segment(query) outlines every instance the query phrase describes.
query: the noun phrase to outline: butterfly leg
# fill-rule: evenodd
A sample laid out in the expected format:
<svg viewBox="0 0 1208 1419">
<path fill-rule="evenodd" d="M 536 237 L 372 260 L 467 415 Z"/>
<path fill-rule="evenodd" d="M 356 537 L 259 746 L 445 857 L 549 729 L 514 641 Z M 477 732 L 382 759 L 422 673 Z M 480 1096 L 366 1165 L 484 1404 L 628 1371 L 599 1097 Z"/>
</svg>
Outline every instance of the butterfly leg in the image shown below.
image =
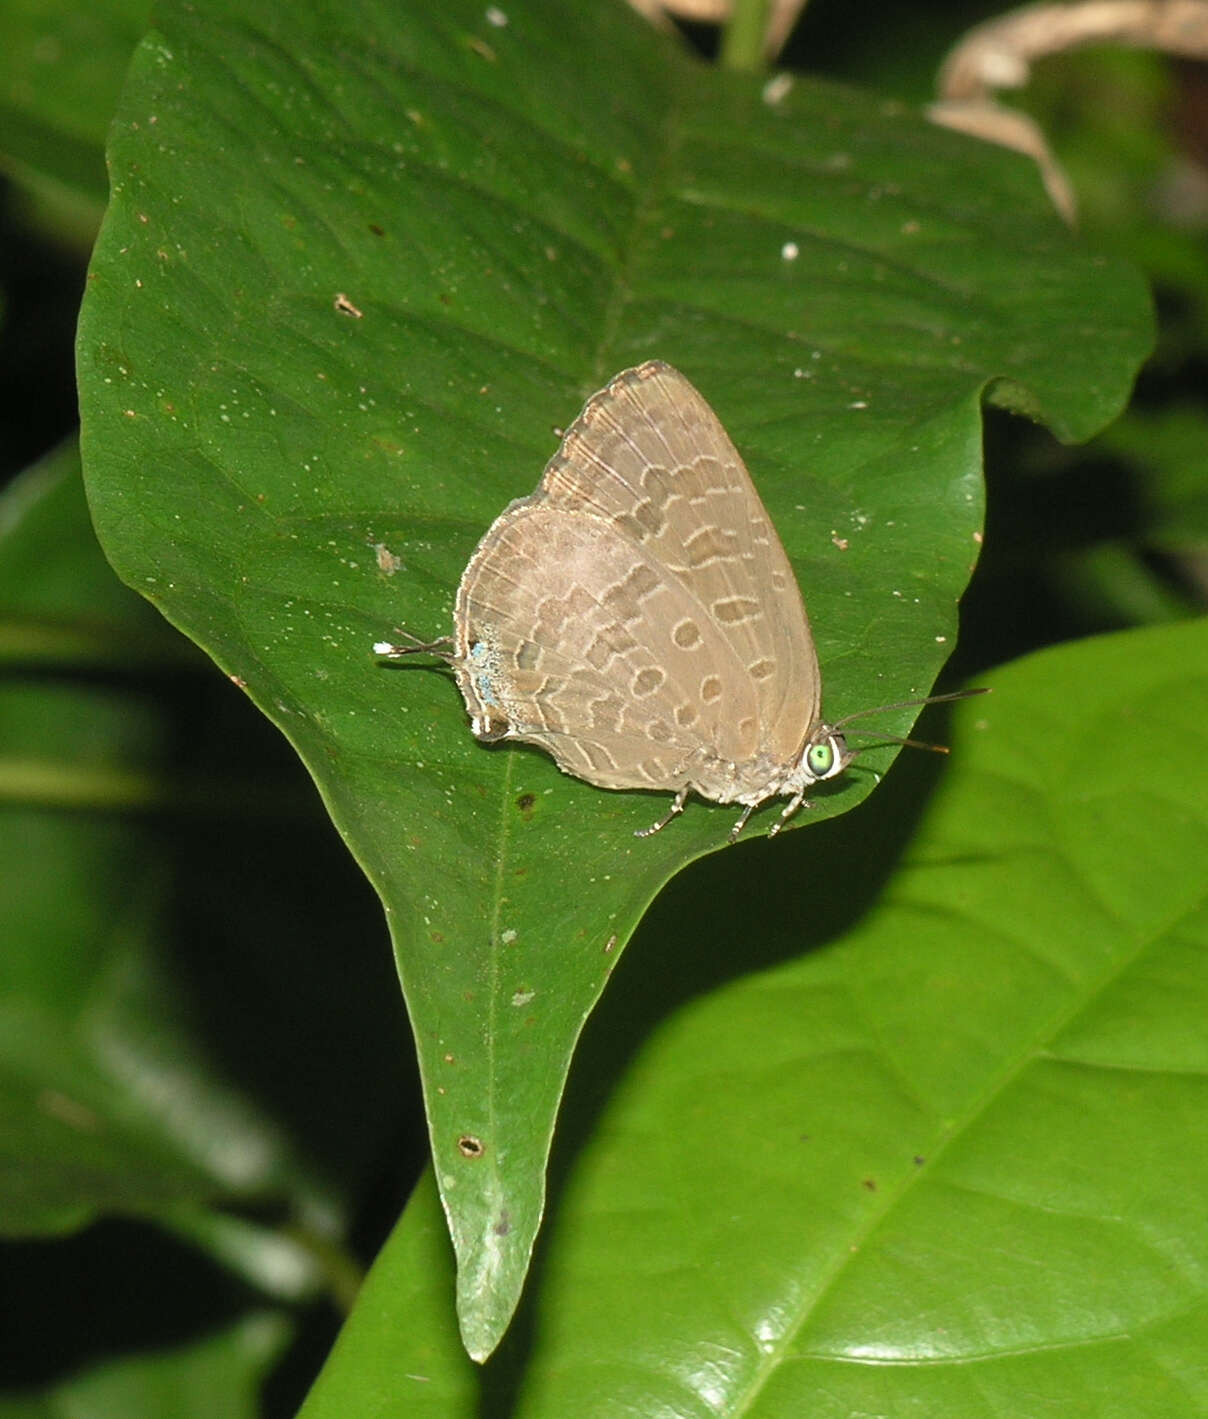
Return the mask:
<svg viewBox="0 0 1208 1419">
<path fill-rule="evenodd" d="M 779 818 L 769 831 L 769 836 L 775 836 L 787 822 L 802 806 L 807 807 L 811 806 L 805 801 L 803 792 L 797 792 L 789 801 L 782 811 Z"/>
<path fill-rule="evenodd" d="M 662 830 L 677 816 L 682 813 L 689 790 L 686 786 L 678 792 L 664 816 L 651 826 L 643 829 L 635 830 L 634 835 L 641 838 L 650 836 Z"/>
<path fill-rule="evenodd" d="M 745 826 L 754 810 L 754 805 L 747 805 L 728 835 L 728 841 L 731 843 L 735 842 Z"/>
</svg>

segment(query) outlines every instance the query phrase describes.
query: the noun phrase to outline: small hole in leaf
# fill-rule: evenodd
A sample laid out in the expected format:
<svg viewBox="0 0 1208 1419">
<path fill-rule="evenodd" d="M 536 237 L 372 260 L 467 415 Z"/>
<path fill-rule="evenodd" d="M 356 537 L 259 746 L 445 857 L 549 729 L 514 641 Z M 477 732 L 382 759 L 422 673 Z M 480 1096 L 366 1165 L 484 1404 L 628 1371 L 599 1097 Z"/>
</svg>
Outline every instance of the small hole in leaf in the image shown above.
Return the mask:
<svg viewBox="0 0 1208 1419">
<path fill-rule="evenodd" d="M 476 1159 L 482 1157 L 485 1151 L 484 1146 L 480 1139 L 473 1135 L 465 1134 L 459 1137 L 457 1141 L 458 1148 L 463 1157 L 470 1159 Z"/>
</svg>

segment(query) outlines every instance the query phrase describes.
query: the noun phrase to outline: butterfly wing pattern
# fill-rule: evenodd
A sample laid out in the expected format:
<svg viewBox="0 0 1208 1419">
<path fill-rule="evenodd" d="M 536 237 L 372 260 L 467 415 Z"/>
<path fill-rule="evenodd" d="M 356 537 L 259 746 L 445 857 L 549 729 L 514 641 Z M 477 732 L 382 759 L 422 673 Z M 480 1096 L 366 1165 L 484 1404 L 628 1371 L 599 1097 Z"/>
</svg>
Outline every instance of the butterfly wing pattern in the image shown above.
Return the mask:
<svg viewBox="0 0 1208 1419">
<path fill-rule="evenodd" d="M 605 788 L 690 789 L 719 803 L 769 796 L 769 770 L 792 765 L 819 711 L 819 672 L 801 597 L 785 553 L 739 455 L 712 410 L 683 376 L 659 361 L 621 373 L 586 405 L 548 465 L 535 494 L 511 504 L 486 533 L 463 576 L 457 597 L 455 650 L 458 679 L 479 736 L 521 738 L 547 749 L 564 770 Z"/>
<path fill-rule="evenodd" d="M 704 619 L 729 646 L 756 692 L 759 714 L 758 748 L 783 761 L 799 752 L 804 733 L 820 710 L 820 678 L 813 642 L 798 586 L 784 549 L 741 458 L 712 408 L 682 374 L 662 362 L 651 362 L 621 374 L 589 402 L 545 470 L 538 492 L 554 505 L 589 511 L 621 529 L 698 602 Z"/>
</svg>

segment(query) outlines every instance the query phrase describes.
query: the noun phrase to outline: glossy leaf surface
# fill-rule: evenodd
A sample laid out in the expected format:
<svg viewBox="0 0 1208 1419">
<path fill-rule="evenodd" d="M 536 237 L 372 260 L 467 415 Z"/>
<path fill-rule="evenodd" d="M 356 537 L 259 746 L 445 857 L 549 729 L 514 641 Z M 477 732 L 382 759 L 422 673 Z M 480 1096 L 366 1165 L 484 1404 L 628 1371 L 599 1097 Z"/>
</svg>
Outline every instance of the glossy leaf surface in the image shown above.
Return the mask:
<svg viewBox="0 0 1208 1419">
<path fill-rule="evenodd" d="M 1202 623 L 1113 636 L 1035 655 L 994 675 L 994 696 L 961 706 L 953 717 L 954 758 L 935 781 L 922 757 L 901 761 L 882 790 L 850 816 L 762 849 L 744 848 L 685 872 L 648 916 L 583 1041 L 555 1150 L 556 1186 L 530 1289 L 511 1335 L 484 1373 L 464 1359 L 447 1307 L 453 1276 L 431 1183 L 420 1190 L 379 1260 L 301 1419 L 347 1414 L 525 1419 L 636 1414 L 784 1419 L 872 1414 L 994 1419 L 1004 1414 L 1192 1419 L 1208 1402 L 1202 1357 L 1208 1344 L 1208 1050 L 1202 1025 L 1208 1006 L 1208 744 L 1208 626 Z M 1140 778 L 1129 746 L 1155 747 Z"/>
</svg>

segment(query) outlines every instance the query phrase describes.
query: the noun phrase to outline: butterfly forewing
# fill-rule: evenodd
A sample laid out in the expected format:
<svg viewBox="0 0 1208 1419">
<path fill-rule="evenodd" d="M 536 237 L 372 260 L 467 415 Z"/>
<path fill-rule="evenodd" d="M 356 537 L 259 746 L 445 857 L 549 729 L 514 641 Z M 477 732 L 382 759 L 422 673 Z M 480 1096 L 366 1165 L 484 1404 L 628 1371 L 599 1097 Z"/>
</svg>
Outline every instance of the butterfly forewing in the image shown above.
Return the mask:
<svg viewBox="0 0 1208 1419">
<path fill-rule="evenodd" d="M 700 604 L 706 618 L 726 642 L 756 694 L 760 717 L 759 748 L 774 760 L 787 763 L 796 753 L 820 709 L 820 676 L 802 600 L 789 561 L 741 459 L 713 410 L 681 374 L 659 361 L 621 373 L 589 402 L 548 465 L 534 499 L 608 520 Z"/>
</svg>

